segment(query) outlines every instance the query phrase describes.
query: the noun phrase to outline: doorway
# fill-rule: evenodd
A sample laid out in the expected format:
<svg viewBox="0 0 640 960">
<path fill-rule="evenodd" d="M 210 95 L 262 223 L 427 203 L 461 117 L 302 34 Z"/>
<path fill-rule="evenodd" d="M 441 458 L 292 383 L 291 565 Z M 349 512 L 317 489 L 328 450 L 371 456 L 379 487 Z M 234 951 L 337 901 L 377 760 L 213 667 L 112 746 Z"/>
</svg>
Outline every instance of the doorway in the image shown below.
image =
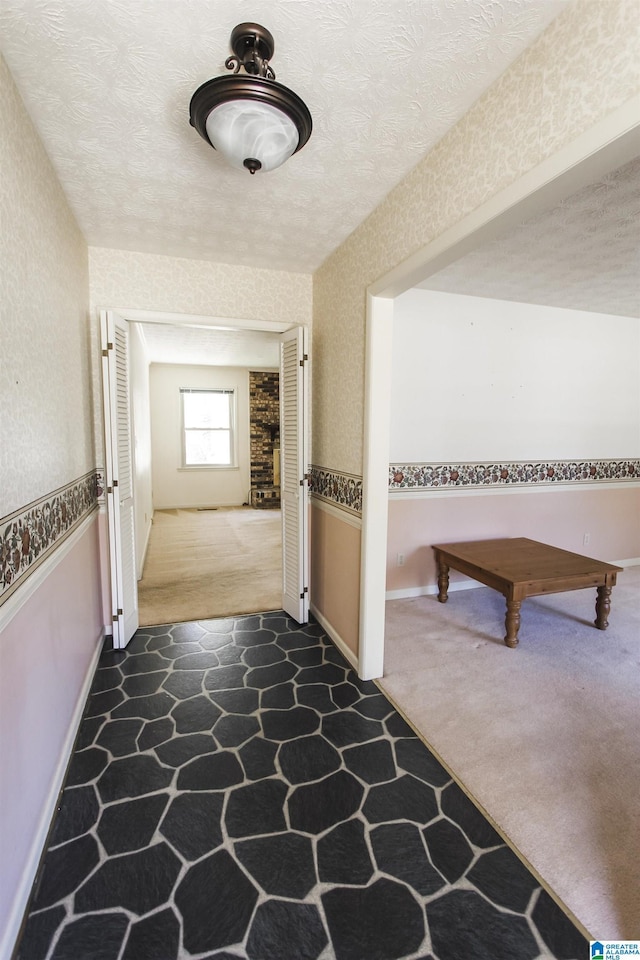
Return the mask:
<svg viewBox="0 0 640 960">
<path fill-rule="evenodd" d="M 274 484 L 274 450 L 279 454 L 279 335 L 268 331 L 206 329 L 154 323 L 130 323 L 130 349 L 136 515 L 138 537 L 137 562 L 140 626 L 217 617 L 279 608 L 282 570 L 279 500 L 279 487 Z M 200 449 L 204 442 L 217 448 Z"/>
<path fill-rule="evenodd" d="M 174 510 L 186 507 L 197 513 L 222 513 L 220 518 L 209 517 L 209 523 L 218 522 L 218 536 L 213 538 L 220 546 L 224 538 L 220 532 L 225 524 L 237 546 L 243 539 L 240 529 L 251 529 L 246 525 L 238 527 L 239 511 L 251 511 L 253 466 L 250 450 L 251 424 L 249 410 L 249 370 L 241 364 L 260 369 L 259 381 L 265 380 L 265 366 L 272 380 L 282 376 L 281 363 L 286 363 L 290 343 L 294 346 L 294 361 L 298 352 L 304 353 L 305 364 L 296 362 L 295 383 L 301 387 L 282 399 L 283 443 L 283 461 L 294 465 L 297 471 L 304 458 L 308 417 L 306 394 L 307 371 L 306 330 L 298 327 L 282 332 L 288 325 L 262 321 L 219 322 L 212 318 L 193 317 L 176 315 L 162 316 L 139 311 L 121 311 L 120 323 L 130 331 L 131 351 L 118 366 L 131 369 L 131 383 L 126 392 L 131 398 L 132 415 L 128 423 L 136 507 L 136 572 L 140 577 L 148 546 L 154 508 Z M 188 471 L 190 465 L 180 460 L 182 426 L 169 431 L 173 475 L 190 473 L 191 493 L 196 492 L 193 502 L 181 503 L 184 493 L 178 495 L 178 502 L 163 502 L 152 485 L 149 372 L 151 364 L 161 366 L 166 359 L 174 362 L 164 365 L 179 376 L 192 378 L 192 371 L 209 372 L 223 369 L 238 381 L 224 392 L 234 394 L 234 435 L 237 441 L 232 463 L 225 464 L 229 469 L 221 470 L 215 480 L 223 485 L 215 494 L 211 489 L 203 493 L 201 473 L 207 473 L 209 486 L 216 471 Z M 300 613 L 298 598 L 306 585 L 307 571 L 304 564 L 294 571 L 291 562 L 286 567 L 282 560 L 282 533 L 274 537 L 277 526 L 272 517 L 267 518 L 263 502 L 252 513 L 258 515 L 258 525 L 271 529 L 270 537 L 255 535 L 265 548 L 270 539 L 278 541 L 269 553 L 277 568 L 272 571 L 281 588 L 278 600 L 265 601 L 263 608 L 287 608 L 285 581 L 295 587 L 296 604 L 292 615 Z M 283 491 L 283 501 L 296 501 L 286 510 L 288 547 L 305 545 L 299 552 L 306 557 L 306 525 L 298 522 L 307 491 L 306 480 L 300 480 L 296 471 L 293 497 L 287 496 L 288 482 L 285 476 Z M 271 474 L 268 493 L 273 493 L 276 451 L 280 421 L 277 413 L 269 425 Z M 207 350 L 215 349 L 215 363 L 207 365 Z M 123 448 L 112 434 L 108 444 L 113 449 Z M 236 606 L 225 614 L 254 612 L 256 608 L 238 610 Z M 115 418 L 110 414 L 105 417 L 110 431 Z M 222 509 L 230 505 L 239 509 L 235 515 Z M 270 563 L 263 549 L 261 568 Z M 115 546 L 112 552 L 116 555 L 123 549 L 111 538 Z M 192 617 L 190 612 L 183 607 L 182 618 Z M 256 575 L 254 586 L 254 603 L 258 595 Z M 161 426 L 161 435 L 169 424 L 164 420 Z M 164 354 L 156 348 L 159 340 L 164 348 Z M 165 490 L 160 497 L 175 496 Z M 265 495 L 264 500 L 271 507 L 271 498 Z M 176 397 L 185 392 L 180 385 Z M 212 608 L 209 615 L 217 615 L 218 611 Z M 184 364 L 176 366 L 175 360 L 182 360 Z M 264 413 L 264 402 L 257 405 Z M 148 341 L 157 343 L 151 350 Z M 222 369 L 220 362 L 230 365 Z M 276 396 L 275 407 L 278 412 L 278 400 Z M 273 598 L 279 592 L 272 589 Z"/>
<path fill-rule="evenodd" d="M 384 670 L 384 645 L 387 541 L 389 444 L 394 298 L 530 216 L 559 203 L 577 190 L 636 157 L 639 152 L 638 134 L 640 130 L 636 115 L 626 110 L 610 118 L 494 197 L 444 234 L 376 282 L 367 291 L 363 489 L 362 558 L 361 567 L 361 608 L 359 646 L 359 675 L 364 679 L 382 677 Z"/>
</svg>

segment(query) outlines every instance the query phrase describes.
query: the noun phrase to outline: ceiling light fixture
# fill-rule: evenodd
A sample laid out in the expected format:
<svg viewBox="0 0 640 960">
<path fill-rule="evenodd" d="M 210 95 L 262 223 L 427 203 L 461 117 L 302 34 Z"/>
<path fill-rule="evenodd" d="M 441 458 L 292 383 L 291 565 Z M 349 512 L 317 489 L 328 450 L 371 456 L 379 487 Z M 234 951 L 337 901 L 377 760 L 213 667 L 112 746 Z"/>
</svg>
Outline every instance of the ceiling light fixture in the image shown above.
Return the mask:
<svg viewBox="0 0 640 960">
<path fill-rule="evenodd" d="M 259 170 L 269 171 L 278 167 L 305 145 L 312 131 L 312 119 L 306 104 L 292 91 L 275 80 L 275 74 L 269 63 L 274 51 L 274 37 L 265 27 L 254 23 L 241 23 L 231 33 L 231 47 L 234 53 L 225 62 L 226 68 L 234 71 L 232 76 L 225 75 L 209 80 L 197 89 L 190 102 L 190 123 L 205 140 L 234 166 L 254 174 Z M 239 74 L 242 66 L 246 74 Z"/>
</svg>

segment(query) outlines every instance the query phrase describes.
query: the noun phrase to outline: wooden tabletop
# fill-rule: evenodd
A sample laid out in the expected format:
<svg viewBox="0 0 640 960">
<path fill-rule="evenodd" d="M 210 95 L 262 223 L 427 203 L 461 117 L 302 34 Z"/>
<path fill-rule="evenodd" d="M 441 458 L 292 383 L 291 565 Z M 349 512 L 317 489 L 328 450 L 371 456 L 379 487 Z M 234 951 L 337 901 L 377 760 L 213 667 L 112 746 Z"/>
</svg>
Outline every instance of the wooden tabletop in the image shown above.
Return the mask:
<svg viewBox="0 0 640 960">
<path fill-rule="evenodd" d="M 545 544 L 526 538 L 504 538 L 433 545 L 433 549 L 458 560 L 464 561 L 465 565 L 477 567 L 478 571 L 490 572 L 496 577 L 511 583 L 550 581 L 576 576 L 599 575 L 621 571 L 620 567 Z"/>
</svg>

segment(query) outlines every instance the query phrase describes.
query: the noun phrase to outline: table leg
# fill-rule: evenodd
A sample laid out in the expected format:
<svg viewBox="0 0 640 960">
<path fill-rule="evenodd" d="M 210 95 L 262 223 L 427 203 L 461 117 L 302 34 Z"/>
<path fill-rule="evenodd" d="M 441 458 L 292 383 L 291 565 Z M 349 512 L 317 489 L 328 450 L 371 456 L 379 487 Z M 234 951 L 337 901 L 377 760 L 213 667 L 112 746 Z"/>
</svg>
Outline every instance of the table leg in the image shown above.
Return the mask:
<svg viewBox="0 0 640 960">
<path fill-rule="evenodd" d="M 509 647 L 514 648 L 518 645 L 518 633 L 521 621 L 520 610 L 521 604 L 521 600 L 506 600 L 506 606 L 507 610 L 505 619 L 506 635 L 503 642 Z"/>
<path fill-rule="evenodd" d="M 439 587 L 438 598 L 439 602 L 444 603 L 447 601 L 448 597 L 449 575 L 449 567 L 443 559 L 438 555 L 436 559 L 438 574 L 438 589 Z"/>
<path fill-rule="evenodd" d="M 610 599 L 612 587 L 605 585 L 597 587 L 596 612 L 596 619 L 594 622 L 598 629 L 605 630 L 608 625 L 608 615 L 610 611 Z"/>
</svg>

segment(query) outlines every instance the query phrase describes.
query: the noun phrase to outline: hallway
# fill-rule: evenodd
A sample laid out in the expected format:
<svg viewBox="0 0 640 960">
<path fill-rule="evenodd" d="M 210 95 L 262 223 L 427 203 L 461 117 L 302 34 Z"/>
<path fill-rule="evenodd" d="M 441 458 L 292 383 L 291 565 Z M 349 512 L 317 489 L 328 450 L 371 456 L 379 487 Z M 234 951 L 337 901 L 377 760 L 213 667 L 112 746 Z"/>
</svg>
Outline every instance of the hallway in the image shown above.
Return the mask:
<svg viewBox="0 0 640 960">
<path fill-rule="evenodd" d="M 581 960 L 587 953 L 586 941 L 371 681 L 360 682 L 315 621 L 302 628 L 278 611 L 266 614 L 140 629 L 126 650 L 103 652 L 83 719 L 50 843 L 17 960 L 328 960 Z"/>
</svg>

